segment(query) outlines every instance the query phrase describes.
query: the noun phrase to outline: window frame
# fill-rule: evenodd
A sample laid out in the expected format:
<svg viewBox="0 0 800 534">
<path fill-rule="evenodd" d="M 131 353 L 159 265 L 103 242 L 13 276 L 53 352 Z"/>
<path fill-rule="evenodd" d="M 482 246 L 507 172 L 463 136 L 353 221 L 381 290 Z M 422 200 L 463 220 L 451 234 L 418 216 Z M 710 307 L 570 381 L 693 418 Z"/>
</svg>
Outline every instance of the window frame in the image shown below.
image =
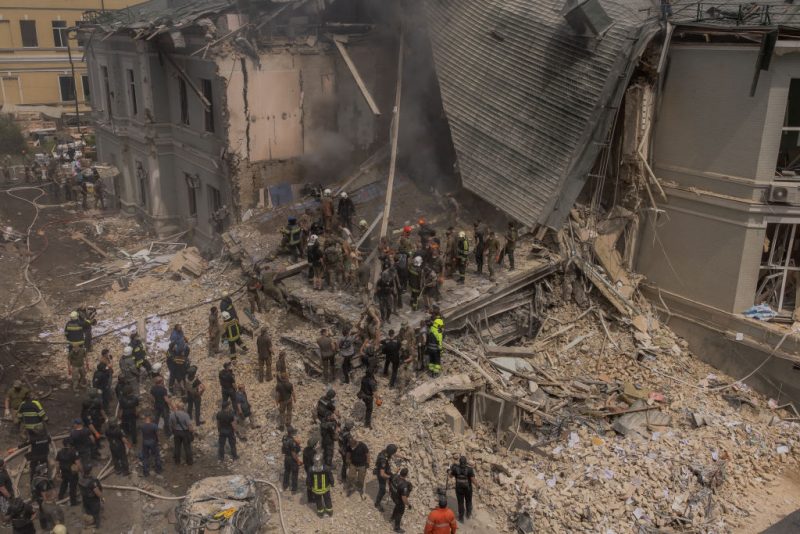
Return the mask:
<svg viewBox="0 0 800 534">
<path fill-rule="evenodd" d="M 201 189 L 202 185 L 199 176 L 184 172 L 184 176 L 187 188 L 187 194 L 189 217 L 197 218 L 198 213 L 198 203 L 197 192 Z"/>
<path fill-rule="evenodd" d="M 53 36 L 54 48 L 68 48 L 68 40 L 69 38 L 67 30 L 68 26 L 66 21 L 62 20 L 51 20 L 51 27 Z M 59 24 L 63 24 L 63 26 L 56 26 L 57 22 Z M 57 41 L 56 36 L 60 36 Z"/>
<path fill-rule="evenodd" d="M 83 93 L 84 101 L 85 103 L 90 104 L 91 102 L 91 88 L 90 79 L 88 74 L 81 74 L 81 81 Z"/>
<path fill-rule="evenodd" d="M 133 69 L 125 69 L 125 74 L 127 89 L 129 112 L 132 117 L 138 117 L 138 105 L 136 91 L 136 87 L 135 74 Z"/>
<path fill-rule="evenodd" d="M 38 30 L 36 24 L 36 20 L 22 19 L 19 23 L 21 38 L 21 47 L 24 48 L 31 48 L 29 49 L 39 48 L 38 34 Z M 23 28 L 27 25 L 31 25 L 28 27 L 32 27 L 33 31 L 33 39 L 36 43 L 32 45 L 25 45 L 25 37 L 26 33 Z"/>
<path fill-rule="evenodd" d="M 187 83 L 182 77 L 178 77 L 178 87 L 180 122 L 183 126 L 190 126 L 190 121 L 188 99 Z"/>
<path fill-rule="evenodd" d="M 70 75 L 59 75 L 58 78 L 59 82 L 60 102 L 74 102 L 77 97 L 77 90 L 74 78 Z M 69 80 L 72 86 L 72 98 L 65 98 L 64 91 L 64 86 L 62 80 Z"/>
<path fill-rule="evenodd" d="M 209 133 L 215 133 L 214 109 L 213 90 L 213 82 L 209 79 L 201 79 L 201 87 L 203 95 L 209 103 L 209 108 L 204 110 L 204 130 Z"/>
</svg>

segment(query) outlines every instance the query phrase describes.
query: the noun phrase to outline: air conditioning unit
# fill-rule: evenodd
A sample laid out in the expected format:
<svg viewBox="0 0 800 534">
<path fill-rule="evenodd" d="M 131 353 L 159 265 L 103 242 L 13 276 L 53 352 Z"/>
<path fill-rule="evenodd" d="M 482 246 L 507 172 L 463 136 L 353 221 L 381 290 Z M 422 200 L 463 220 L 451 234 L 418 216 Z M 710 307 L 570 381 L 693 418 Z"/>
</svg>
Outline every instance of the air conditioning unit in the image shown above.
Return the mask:
<svg viewBox="0 0 800 534">
<path fill-rule="evenodd" d="M 780 204 L 800 206 L 800 186 L 795 182 L 775 182 L 770 187 L 767 194 L 767 203 L 774 204 Z"/>
</svg>

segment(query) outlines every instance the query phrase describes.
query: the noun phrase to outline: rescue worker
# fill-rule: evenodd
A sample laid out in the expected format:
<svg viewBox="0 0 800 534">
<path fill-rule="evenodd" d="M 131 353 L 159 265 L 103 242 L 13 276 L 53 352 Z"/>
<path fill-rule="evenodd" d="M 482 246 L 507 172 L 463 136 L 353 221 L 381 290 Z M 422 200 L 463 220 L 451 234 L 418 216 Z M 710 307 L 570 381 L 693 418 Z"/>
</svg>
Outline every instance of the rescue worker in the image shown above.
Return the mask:
<svg viewBox="0 0 800 534">
<path fill-rule="evenodd" d="M 45 425 L 48 420 L 48 417 L 40 401 L 33 399 L 30 391 L 27 391 L 22 402 L 19 406 L 17 410 L 22 427 L 29 437 L 35 432 L 45 430 Z"/>
<path fill-rule="evenodd" d="M 236 428 L 235 415 L 234 411 L 231 407 L 230 401 L 224 400 L 221 405 L 221 409 L 216 415 L 218 435 L 218 458 L 221 463 L 224 460 L 225 446 L 226 441 L 229 446 L 232 459 L 237 461 L 238 457 L 236 443 Z"/>
<path fill-rule="evenodd" d="M 363 441 L 359 441 L 351 436 L 348 449 L 347 464 L 348 464 L 347 489 L 348 498 L 354 491 L 358 491 L 362 499 L 364 499 L 364 484 L 366 472 L 369 465 L 369 451 L 368 447 Z"/>
<path fill-rule="evenodd" d="M 515 269 L 514 252 L 516 247 L 516 243 L 518 239 L 518 231 L 515 222 L 511 221 L 508 224 L 508 228 L 505 235 L 505 244 L 499 257 L 498 264 L 502 266 L 504 258 L 507 256 L 509 260 L 509 270 L 513 271 Z"/>
<path fill-rule="evenodd" d="M 426 222 L 425 218 L 419 218 L 418 223 L 418 229 L 417 231 L 420 239 L 421 247 L 423 250 L 427 249 L 430 241 L 435 235 L 436 233 L 435 229 Z"/>
<path fill-rule="evenodd" d="M 372 246 L 372 238 L 367 232 L 369 229 L 369 224 L 365 219 L 361 219 L 358 224 L 357 236 L 356 243 L 361 242 L 361 247 L 360 245 L 359 250 L 371 251 L 373 247 Z"/>
<path fill-rule="evenodd" d="M 333 462 L 334 443 L 336 443 L 337 433 L 337 423 L 334 414 L 330 413 L 327 418 L 321 421 L 320 428 L 321 443 L 323 455 L 323 460 L 326 466 L 331 466 Z"/>
<path fill-rule="evenodd" d="M 426 349 L 428 360 L 428 368 L 431 374 L 435 376 L 440 374 L 442 369 L 441 362 L 441 356 L 443 349 L 443 343 L 444 323 L 440 316 L 434 319 L 428 332 L 426 343 Z"/>
<path fill-rule="evenodd" d="M 193 457 L 192 444 L 194 437 L 194 430 L 191 417 L 184 409 L 183 403 L 178 401 L 169 417 L 168 423 L 174 439 L 174 444 L 173 457 L 175 465 L 179 465 L 182 451 L 187 465 L 191 466 L 193 463 Z"/>
<path fill-rule="evenodd" d="M 386 322 L 391 318 L 392 310 L 392 305 L 395 299 L 396 293 L 393 274 L 388 268 L 381 273 L 376 285 L 376 294 L 378 298 L 381 320 Z"/>
<path fill-rule="evenodd" d="M 231 357 L 234 361 L 236 358 L 236 346 L 238 345 L 243 352 L 247 352 L 248 348 L 243 343 L 241 339 L 241 330 L 238 319 L 232 316 L 229 312 L 222 312 L 223 326 Z"/>
<path fill-rule="evenodd" d="M 374 376 L 374 372 L 369 366 L 360 382 L 360 388 L 357 397 L 364 402 L 366 408 L 365 413 L 364 426 L 371 429 L 372 428 L 371 424 L 374 405 L 374 398 L 376 394 L 378 386 Z"/>
<path fill-rule="evenodd" d="M 105 501 L 103 495 L 101 481 L 92 475 L 92 465 L 85 465 L 83 469 L 82 475 L 79 480 L 79 484 L 84 513 L 93 518 L 93 525 L 96 529 L 100 529 L 102 505 Z"/>
<path fill-rule="evenodd" d="M 36 515 L 31 504 L 22 500 L 21 498 L 16 497 L 10 501 L 6 515 L 9 517 L 12 530 L 12 534 L 36 534 L 36 528 L 34 524 L 33 519 Z"/>
<path fill-rule="evenodd" d="M 201 380 L 197 375 L 197 366 L 190 366 L 187 372 L 186 391 L 186 398 L 187 412 L 191 419 L 194 413 L 195 424 L 199 426 L 205 423 L 201 418 L 201 402 L 203 394 L 205 390 L 205 386 Z"/>
<path fill-rule="evenodd" d="M 447 277 L 451 276 L 455 270 L 456 266 L 456 258 L 457 254 L 456 247 L 456 238 L 454 232 L 454 228 L 451 226 L 447 228 L 445 235 L 445 239 L 443 252 L 444 258 L 444 275 Z"/>
<path fill-rule="evenodd" d="M 490 280 L 494 280 L 495 268 L 498 259 L 500 247 L 500 244 L 494 231 L 490 230 L 488 233 L 488 237 L 486 243 L 486 248 L 487 264 Z"/>
<path fill-rule="evenodd" d="M 410 290 L 410 303 L 412 310 L 416 311 L 418 308 L 420 296 L 423 289 L 423 260 L 421 256 L 415 256 L 408 269 L 408 286 Z"/>
<path fill-rule="evenodd" d="M 102 361 L 98 363 L 92 379 L 92 388 L 101 391 L 101 396 L 104 410 L 108 411 L 111 398 L 112 386 L 112 373 L 108 366 L 105 362 Z"/>
<path fill-rule="evenodd" d="M 52 481 L 50 481 L 50 488 L 45 491 L 43 497 L 43 502 L 40 503 L 38 515 L 40 526 L 45 532 L 59 532 L 55 529 L 58 527 L 64 528 L 64 512 L 55 500 L 55 493 Z"/>
<path fill-rule="evenodd" d="M 86 387 L 87 383 L 88 360 L 86 348 L 82 345 L 70 345 L 68 351 L 68 375 L 72 383 L 72 390 L 76 391 L 80 388 Z"/>
<path fill-rule="evenodd" d="M 224 313 L 227 312 L 231 318 L 235 318 L 238 319 L 238 314 L 233 303 L 232 297 L 228 294 L 225 294 L 220 301 L 219 310 L 222 315 L 224 320 Z"/>
<path fill-rule="evenodd" d="M 407 225 L 403 227 L 401 235 L 398 241 L 397 250 L 399 254 L 405 254 L 410 256 L 413 252 L 414 248 L 410 237 L 412 230 L 411 226 Z"/>
<path fill-rule="evenodd" d="M 275 372 L 276 376 L 280 376 L 283 373 L 288 373 L 288 368 L 286 364 L 286 352 L 282 350 L 278 352 L 278 357 L 275 363 Z"/>
<path fill-rule="evenodd" d="M 92 342 L 93 338 L 92 333 L 92 326 L 97 324 L 96 315 L 96 309 L 93 307 L 83 305 L 77 309 L 83 330 L 84 345 L 88 353 L 92 350 Z"/>
<path fill-rule="evenodd" d="M 412 508 L 408 500 L 412 490 L 412 486 L 411 482 L 407 480 L 408 472 L 408 468 L 402 468 L 399 473 L 392 478 L 391 483 L 391 496 L 395 505 L 391 517 L 394 523 L 394 532 L 401 533 L 405 532 L 401 527 L 401 521 L 407 507 Z"/>
<path fill-rule="evenodd" d="M 386 448 L 379 453 L 376 459 L 376 463 L 374 473 L 377 477 L 378 489 L 374 506 L 382 512 L 385 511 L 382 505 L 382 501 L 386 493 L 386 487 L 392 477 L 391 464 L 392 457 L 397 451 L 397 446 L 393 444 L 389 444 Z"/>
<path fill-rule="evenodd" d="M 137 332 L 133 332 L 130 336 L 129 346 L 131 350 L 130 352 L 133 357 L 135 365 L 137 377 L 137 381 L 142 368 L 144 368 L 148 373 L 153 374 L 153 367 L 147 356 L 147 351 Z M 127 351 L 127 346 L 123 352 L 124 356 Z"/>
<path fill-rule="evenodd" d="M 143 476 L 148 477 L 151 458 L 154 462 L 155 471 L 159 475 L 162 471 L 162 463 L 160 453 L 158 430 L 158 425 L 153 422 L 152 418 L 149 414 L 145 414 L 141 427 L 142 443 L 142 448 L 141 453 Z"/>
<path fill-rule="evenodd" d="M 479 218 L 473 225 L 475 248 L 476 274 L 482 274 L 484 260 L 487 229 Z"/>
<path fill-rule="evenodd" d="M 109 423 L 108 427 L 105 432 L 113 462 L 115 474 L 126 476 L 130 475 L 127 453 L 132 447 L 121 427 L 117 423 L 113 418 Z"/>
<path fill-rule="evenodd" d="M 393 329 L 389 329 L 388 338 L 382 341 L 381 344 L 382 351 L 385 359 L 383 370 L 383 375 L 385 378 L 388 374 L 389 369 L 391 366 L 391 377 L 389 383 L 389 387 L 394 387 L 396 383 L 398 371 L 398 368 L 400 364 L 401 342 L 395 338 L 395 333 Z"/>
<path fill-rule="evenodd" d="M 294 217 L 288 217 L 288 224 L 285 231 L 287 247 L 292 259 L 292 263 L 297 263 L 302 253 L 301 246 L 302 237 L 301 235 L 302 231 L 301 227 L 297 224 L 297 219 Z"/>
<path fill-rule="evenodd" d="M 43 429 L 32 434 L 27 441 L 21 444 L 20 447 L 30 446 L 28 453 L 24 454 L 29 463 L 29 470 L 31 477 L 33 477 L 39 465 L 47 466 L 50 452 L 50 447 L 52 440 L 48 433 Z"/>
<path fill-rule="evenodd" d="M 286 434 L 283 438 L 281 451 L 284 456 L 284 468 L 282 486 L 285 492 L 291 486 L 292 494 L 296 494 L 298 490 L 298 479 L 299 467 L 303 465 L 303 462 L 299 455 L 301 451 L 301 446 L 296 436 L 296 431 L 291 425 L 287 426 Z"/>
<path fill-rule="evenodd" d="M 400 342 L 400 357 L 403 363 L 404 376 L 406 367 L 415 360 L 417 355 L 416 346 L 416 334 L 413 328 L 411 328 L 408 322 L 404 320 L 401 324 L 400 330 L 398 334 L 398 339 Z"/>
<path fill-rule="evenodd" d="M 320 210 L 323 220 L 324 230 L 326 234 L 330 233 L 332 229 L 333 218 L 334 214 L 334 206 L 332 197 L 332 193 L 330 189 L 324 189 L 320 204 Z"/>
<path fill-rule="evenodd" d="M 343 191 L 340 194 L 340 199 L 337 208 L 337 212 L 341 226 L 342 226 L 352 231 L 352 222 L 356 212 L 354 203 L 348 196 L 347 192 Z"/>
<path fill-rule="evenodd" d="M 287 300 L 288 296 L 288 292 L 285 287 L 280 281 L 276 281 L 276 277 L 277 273 L 273 270 L 271 270 L 269 265 L 263 266 L 260 280 L 262 285 L 262 292 L 276 301 L 284 310 L 288 310 L 288 305 Z M 265 300 L 264 305 L 266 310 L 266 302 Z"/>
<path fill-rule="evenodd" d="M 450 476 L 455 479 L 455 488 L 458 505 L 458 521 L 464 523 L 465 513 L 467 519 L 471 518 L 472 512 L 472 500 L 473 486 L 478 487 L 473 468 L 467 464 L 467 457 L 461 456 L 458 464 L 452 464 L 448 471 Z"/>
<path fill-rule="evenodd" d="M 89 428 L 84 425 L 84 421 L 80 418 L 73 419 L 73 427 L 69 434 L 69 438 L 80 456 L 80 462 L 82 466 L 89 465 L 91 461 L 91 454 L 96 438 Z"/>
<path fill-rule="evenodd" d="M 102 400 L 98 391 L 90 388 L 86 399 L 82 402 L 81 413 L 82 420 L 86 428 L 88 428 L 95 438 L 91 447 L 91 455 L 93 459 L 99 459 L 100 455 L 100 440 L 103 426 L 107 418 L 102 406 Z"/>
<path fill-rule="evenodd" d="M 334 479 L 329 465 L 325 464 L 319 454 L 314 459 L 314 464 L 311 470 L 312 486 L 312 492 L 315 496 L 317 507 L 317 513 L 320 518 L 327 514 L 332 516 L 333 512 L 331 494 L 331 489 L 334 485 Z"/>
<path fill-rule="evenodd" d="M 329 415 L 336 415 L 336 402 L 335 400 L 336 392 L 330 387 L 319 400 L 316 406 L 316 418 L 320 423 L 326 421 Z"/>
<path fill-rule="evenodd" d="M 350 442 L 352 438 L 352 430 L 354 426 L 354 422 L 351 420 L 347 420 L 344 424 L 339 432 L 337 437 L 339 453 L 342 460 L 342 466 L 340 478 L 343 482 L 347 482 L 347 469 L 349 461 L 350 446 Z"/>
<path fill-rule="evenodd" d="M 320 335 L 316 340 L 319 350 L 321 361 L 323 381 L 324 383 L 331 385 L 335 377 L 335 356 L 338 349 L 336 342 L 330 337 L 328 329 L 324 328 L 320 330 Z"/>
<path fill-rule="evenodd" d="M 228 401 L 235 403 L 236 399 L 235 400 L 236 383 L 235 376 L 231 367 L 231 362 L 228 361 L 223 364 L 223 369 L 218 374 L 218 378 L 221 390 L 221 398 L 223 402 Z"/>
<path fill-rule="evenodd" d="M 254 314 L 257 312 L 266 312 L 266 308 L 262 302 L 260 293 L 262 289 L 262 285 L 258 275 L 258 267 L 256 267 L 256 271 L 252 273 L 248 276 L 248 280 L 246 284 L 246 289 L 250 312 Z"/>
<path fill-rule="evenodd" d="M 13 411 L 13 418 L 16 425 L 20 424 L 18 408 L 25 401 L 26 396 L 30 394 L 30 390 L 27 386 L 23 385 L 22 380 L 13 380 L 12 387 L 8 389 L 5 398 L 5 418 L 8 419 L 12 417 L 12 409 Z"/>
<path fill-rule="evenodd" d="M 447 498 L 444 490 L 439 490 L 438 506 L 431 511 L 427 518 L 424 534 L 455 534 L 457 530 L 457 525 L 454 512 L 447 506 Z"/>
<path fill-rule="evenodd" d="M 288 374 L 284 372 L 279 374 L 275 389 L 275 400 L 278 410 L 279 430 L 283 430 L 286 427 L 290 427 L 292 422 L 293 405 L 295 401 L 295 397 L 293 385 L 289 380 Z"/>
<path fill-rule="evenodd" d="M 220 323 L 220 319 L 218 311 L 216 307 L 211 307 L 209 315 L 208 332 L 208 355 L 211 356 L 218 354 L 220 350 L 219 350 L 222 332 L 222 328 Z"/>
<path fill-rule="evenodd" d="M 337 238 L 326 238 L 326 242 L 323 261 L 325 272 L 325 276 L 329 288 L 334 291 L 338 291 L 344 282 L 344 259 L 341 245 Z"/>
<path fill-rule="evenodd" d="M 56 461 L 59 467 L 59 471 L 61 480 L 58 496 L 58 500 L 64 499 L 69 489 L 69 502 L 72 507 L 78 505 L 77 492 L 77 487 L 80 468 L 80 457 L 77 450 L 73 446 L 71 439 L 67 437 L 62 440 L 62 447 L 56 455 Z"/>
<path fill-rule="evenodd" d="M 131 389 L 127 389 L 118 399 L 121 423 L 122 428 L 125 432 L 129 440 L 135 445 L 137 444 L 137 431 L 138 409 L 140 402 L 139 398 Z"/>
<path fill-rule="evenodd" d="M 140 373 L 133 353 L 133 349 L 130 345 L 123 348 L 123 354 L 119 364 L 120 370 L 115 391 L 118 399 L 122 396 L 124 389 L 128 387 L 138 389 L 138 384 Z"/>
<path fill-rule="evenodd" d="M 318 439 L 312 436 L 308 439 L 306 447 L 303 448 L 302 455 L 302 464 L 305 470 L 306 490 L 307 503 L 311 503 L 315 501 L 313 492 L 311 490 L 312 486 L 311 481 L 311 468 L 313 465 L 314 459 L 317 454 L 317 449 Z"/>
<path fill-rule="evenodd" d="M 261 383 L 272 380 L 272 341 L 266 327 L 262 327 L 256 341 L 258 357 L 257 370 L 257 380 Z"/>
<path fill-rule="evenodd" d="M 157 375 L 154 385 L 150 388 L 150 393 L 153 399 L 154 418 L 154 422 L 157 426 L 162 419 L 163 421 L 163 428 L 167 437 L 170 437 L 171 433 L 168 423 L 170 412 L 170 396 L 168 391 L 164 384 L 163 377 Z"/>
<path fill-rule="evenodd" d="M 469 252 L 469 242 L 464 231 L 459 231 L 458 238 L 456 246 L 457 250 L 457 261 L 458 273 L 457 280 L 459 284 L 464 284 Z"/>
<path fill-rule="evenodd" d="M 67 341 L 71 347 L 85 346 L 84 333 L 84 322 L 80 317 L 78 311 L 74 311 L 70 313 L 69 319 L 65 326 L 64 332 Z"/>
<path fill-rule="evenodd" d="M 345 329 L 344 335 L 341 336 L 339 342 L 339 351 L 342 358 L 342 383 L 350 383 L 350 374 L 352 370 L 352 359 L 355 354 L 356 334 L 356 330 L 349 330 Z"/>
<path fill-rule="evenodd" d="M 168 385 L 170 393 L 174 395 L 176 385 L 179 387 L 181 392 L 185 389 L 186 372 L 189 366 L 189 344 L 173 342 L 170 343 L 167 354 L 167 363 L 169 371 L 169 381 Z"/>
<path fill-rule="evenodd" d="M 313 233 L 309 238 L 306 252 L 310 276 L 312 283 L 312 287 L 317 290 L 321 290 L 324 273 L 324 268 L 323 251 L 317 235 Z"/>
<path fill-rule="evenodd" d="M 247 394 L 246 389 L 244 384 L 238 384 L 236 392 L 236 408 L 239 424 L 243 425 L 248 421 L 250 428 L 255 429 L 260 428 L 260 425 L 256 424 L 253 418 L 252 409 Z"/>
</svg>

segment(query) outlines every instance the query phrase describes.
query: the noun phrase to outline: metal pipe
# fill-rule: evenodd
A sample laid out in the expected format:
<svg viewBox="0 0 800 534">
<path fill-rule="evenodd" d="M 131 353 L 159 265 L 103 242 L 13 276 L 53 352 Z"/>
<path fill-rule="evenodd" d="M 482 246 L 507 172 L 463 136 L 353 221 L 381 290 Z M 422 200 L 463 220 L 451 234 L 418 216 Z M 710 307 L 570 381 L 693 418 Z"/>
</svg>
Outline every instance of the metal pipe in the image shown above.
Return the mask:
<svg viewBox="0 0 800 534">
<path fill-rule="evenodd" d="M 81 140 L 85 142 L 85 140 L 81 125 L 78 96 L 78 86 L 76 78 L 75 69 L 73 58 L 71 51 L 70 36 L 74 31 L 77 36 L 77 28 L 73 27 L 68 29 L 65 33 L 67 34 L 67 45 L 68 57 L 71 69 L 73 84 L 74 98 L 76 117 L 79 135 L 81 136 Z"/>
</svg>

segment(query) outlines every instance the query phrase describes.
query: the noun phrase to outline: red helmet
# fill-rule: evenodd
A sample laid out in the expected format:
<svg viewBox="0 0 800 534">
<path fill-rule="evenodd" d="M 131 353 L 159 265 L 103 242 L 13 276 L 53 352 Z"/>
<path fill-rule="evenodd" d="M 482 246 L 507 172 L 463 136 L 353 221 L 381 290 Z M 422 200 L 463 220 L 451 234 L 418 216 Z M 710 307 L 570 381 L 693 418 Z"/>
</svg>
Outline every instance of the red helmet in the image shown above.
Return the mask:
<svg viewBox="0 0 800 534">
<path fill-rule="evenodd" d="M 403 233 L 408 234 L 410 234 L 412 230 L 412 227 L 410 226 L 404 226 L 403 229 Z"/>
</svg>

